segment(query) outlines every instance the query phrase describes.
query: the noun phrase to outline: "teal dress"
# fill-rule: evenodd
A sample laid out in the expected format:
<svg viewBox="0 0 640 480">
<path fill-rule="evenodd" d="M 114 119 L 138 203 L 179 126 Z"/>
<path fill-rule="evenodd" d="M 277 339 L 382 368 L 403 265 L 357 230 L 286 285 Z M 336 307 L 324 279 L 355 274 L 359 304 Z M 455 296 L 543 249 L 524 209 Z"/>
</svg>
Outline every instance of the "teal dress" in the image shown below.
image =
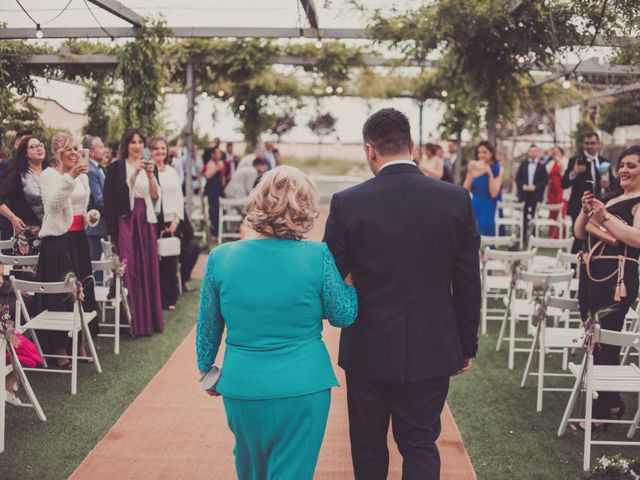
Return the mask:
<svg viewBox="0 0 640 480">
<path fill-rule="evenodd" d="M 245 240 L 220 246 L 210 253 L 202 285 L 196 343 L 198 367 L 201 372 L 207 372 L 216 359 L 225 325 L 227 330 L 223 372 L 216 389 L 223 397 L 229 425 L 236 439 L 235 454 L 239 480 L 277 479 L 312 479 L 327 420 L 330 401 L 330 388 L 338 385 L 322 336 L 322 319 L 326 317 L 333 326 L 348 327 L 355 321 L 357 314 L 357 297 L 354 287 L 345 285 L 326 243 L 273 239 Z"/>
</svg>

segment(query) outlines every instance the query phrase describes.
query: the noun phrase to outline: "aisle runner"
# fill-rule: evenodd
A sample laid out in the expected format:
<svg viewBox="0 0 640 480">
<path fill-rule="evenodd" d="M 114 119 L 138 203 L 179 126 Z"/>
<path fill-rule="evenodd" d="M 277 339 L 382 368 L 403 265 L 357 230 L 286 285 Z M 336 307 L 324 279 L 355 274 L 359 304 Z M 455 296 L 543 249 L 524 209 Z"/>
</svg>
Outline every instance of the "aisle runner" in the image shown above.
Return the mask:
<svg viewBox="0 0 640 480">
<path fill-rule="evenodd" d="M 228 429 L 221 400 L 208 397 L 201 390 L 197 382 L 197 372 L 195 360 L 195 327 L 163 367 L 102 440 L 89 454 L 71 477 L 73 480 L 150 479 L 230 480 L 236 478 L 233 463 L 233 438 Z M 346 394 L 344 387 L 333 389 L 331 412 L 315 478 L 322 480 L 345 480 L 353 478 L 349 448 Z M 443 431 L 438 443 L 442 458 L 442 480 L 471 480 L 476 478 L 457 426 L 447 406 L 443 414 Z M 390 435 L 390 479 L 401 479 L 401 458 Z M 329 327 L 325 329 L 324 337 L 334 362 L 337 357 L 339 330 Z M 325 212 L 312 238 L 320 238 L 326 216 Z M 339 382 L 344 385 L 344 373 L 336 366 Z"/>
</svg>

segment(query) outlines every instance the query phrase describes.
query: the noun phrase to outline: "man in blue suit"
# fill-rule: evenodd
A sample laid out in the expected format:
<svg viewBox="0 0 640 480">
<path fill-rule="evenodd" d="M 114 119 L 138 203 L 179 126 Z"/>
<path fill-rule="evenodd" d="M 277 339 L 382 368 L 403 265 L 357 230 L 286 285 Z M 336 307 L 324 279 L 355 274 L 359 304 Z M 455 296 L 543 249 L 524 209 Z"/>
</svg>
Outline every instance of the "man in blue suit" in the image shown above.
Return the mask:
<svg viewBox="0 0 640 480">
<path fill-rule="evenodd" d="M 104 218 L 104 200 L 103 191 L 105 179 L 105 175 L 99 165 L 103 159 L 105 154 L 105 148 L 103 142 L 100 137 L 87 137 L 83 143 L 83 148 L 89 149 L 89 166 L 88 175 L 91 194 L 92 207 L 98 210 L 101 214 L 101 218 L 99 222 L 95 227 L 87 228 L 86 233 L 89 245 L 90 256 L 91 260 L 100 260 L 102 251 L 101 239 L 106 238 L 107 234 L 106 222 Z"/>
</svg>

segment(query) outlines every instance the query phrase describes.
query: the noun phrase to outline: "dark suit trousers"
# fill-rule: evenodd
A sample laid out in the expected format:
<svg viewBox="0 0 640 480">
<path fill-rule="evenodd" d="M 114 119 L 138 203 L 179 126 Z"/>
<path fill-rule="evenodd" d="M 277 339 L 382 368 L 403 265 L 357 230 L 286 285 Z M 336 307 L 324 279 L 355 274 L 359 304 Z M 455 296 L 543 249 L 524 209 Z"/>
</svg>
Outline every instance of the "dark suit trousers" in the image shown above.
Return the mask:
<svg viewBox="0 0 640 480">
<path fill-rule="evenodd" d="M 390 418 L 392 421 L 393 435 L 403 459 L 403 480 L 436 480 L 440 478 L 440 457 L 435 443 L 441 431 L 440 417 L 449 388 L 449 376 L 439 377 L 415 383 L 404 384 L 367 379 L 347 372 L 347 390 L 352 458 L 356 480 L 383 480 L 387 479 L 389 458 L 387 443 L 387 436 Z"/>
<path fill-rule="evenodd" d="M 527 239 L 526 237 L 528 230 L 529 220 L 534 218 L 537 205 L 538 199 L 535 192 L 524 192 L 524 207 L 523 230 L 523 238 Z"/>
</svg>

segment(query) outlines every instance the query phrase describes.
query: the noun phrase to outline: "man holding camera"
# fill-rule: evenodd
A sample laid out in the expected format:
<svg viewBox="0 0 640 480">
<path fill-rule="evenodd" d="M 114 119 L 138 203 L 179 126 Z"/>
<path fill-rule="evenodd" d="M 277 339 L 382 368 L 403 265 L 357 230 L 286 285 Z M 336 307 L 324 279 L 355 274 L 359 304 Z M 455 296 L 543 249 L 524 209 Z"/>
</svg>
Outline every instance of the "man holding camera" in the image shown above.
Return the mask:
<svg viewBox="0 0 640 480">
<path fill-rule="evenodd" d="M 581 210 L 583 193 L 591 189 L 598 198 L 603 190 L 609 190 L 615 180 L 611 166 L 603 175 L 600 170 L 602 164 L 609 160 L 599 155 L 601 144 L 597 132 L 590 131 L 583 135 L 583 152 L 571 158 L 563 177 L 561 185 L 563 189 L 571 188 L 567 212 L 574 223 Z M 575 239 L 572 249 L 572 253 L 577 253 L 582 247 L 582 240 Z"/>
</svg>

